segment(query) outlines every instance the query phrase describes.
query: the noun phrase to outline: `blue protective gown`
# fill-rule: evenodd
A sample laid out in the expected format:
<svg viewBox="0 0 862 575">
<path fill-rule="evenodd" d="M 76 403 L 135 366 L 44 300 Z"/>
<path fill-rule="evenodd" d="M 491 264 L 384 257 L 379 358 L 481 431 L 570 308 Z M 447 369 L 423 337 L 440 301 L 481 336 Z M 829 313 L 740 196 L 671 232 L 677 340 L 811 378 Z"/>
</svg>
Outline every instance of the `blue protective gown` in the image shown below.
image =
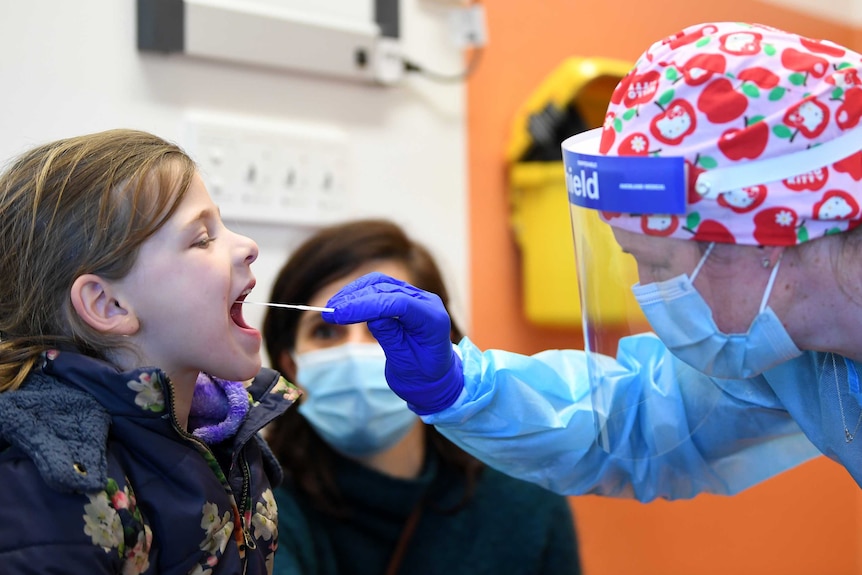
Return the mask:
<svg viewBox="0 0 862 575">
<path fill-rule="evenodd" d="M 709 378 L 675 358 L 653 333 L 622 338 L 616 358 L 593 354 L 604 375 L 592 394 L 585 351 L 553 350 L 530 356 L 495 350 L 482 351 L 466 338 L 456 347 L 463 364 L 465 387 L 456 403 L 439 413 L 422 417 L 458 445 L 499 470 L 563 494 L 600 494 L 641 500 L 690 498 L 700 493 L 734 494 L 823 453 L 845 466 L 856 481 L 862 485 L 862 437 L 847 443 L 838 400 L 839 389 L 847 426 L 852 433 L 860 418 L 859 365 L 836 355 L 834 370 L 831 354 L 810 352 L 746 381 Z"/>
</svg>

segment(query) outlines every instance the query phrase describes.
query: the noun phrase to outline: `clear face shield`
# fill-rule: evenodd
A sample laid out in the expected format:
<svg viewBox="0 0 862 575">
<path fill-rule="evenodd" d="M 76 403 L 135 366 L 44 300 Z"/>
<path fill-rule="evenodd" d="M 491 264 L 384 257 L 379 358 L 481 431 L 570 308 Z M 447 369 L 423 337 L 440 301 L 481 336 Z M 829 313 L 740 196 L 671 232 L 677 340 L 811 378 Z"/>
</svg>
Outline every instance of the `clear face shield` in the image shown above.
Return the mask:
<svg viewBox="0 0 862 575">
<path fill-rule="evenodd" d="M 780 261 L 766 261 L 753 249 L 746 250 L 721 239 L 727 230 L 717 221 L 697 221 L 697 209 L 688 210 L 688 172 L 683 157 L 631 156 L 601 156 L 597 151 L 601 128 L 569 137 L 562 145 L 578 274 L 585 348 L 599 445 L 621 458 L 648 458 L 666 453 L 688 439 L 710 416 L 722 392 L 712 378 L 726 380 L 720 385 L 745 385 L 745 381 L 729 382 L 754 376 L 800 353 L 767 303 Z M 767 182 L 776 182 L 834 162 L 847 155 L 848 142 L 838 139 L 798 153 L 700 172 L 693 186 L 701 197 L 723 202 L 737 201 L 733 196 Z M 631 446 L 631 438 L 637 434 L 648 446 Z M 670 353 L 682 361 L 660 361 Z M 851 136 L 862 142 L 862 129 Z"/>
<path fill-rule="evenodd" d="M 657 403 L 663 401 L 662 394 L 641 394 L 642 385 L 627 385 L 627 379 L 643 377 L 646 371 L 637 367 L 652 353 L 643 345 L 627 351 L 623 348 L 630 335 L 650 333 L 651 327 L 631 289 L 639 281 L 638 266 L 629 240 L 642 238 L 636 234 L 615 229 L 607 222 L 618 214 L 641 213 L 641 224 L 659 230 L 679 225 L 679 213 L 685 212 L 685 177 L 683 160 L 675 157 L 670 164 L 682 164 L 681 177 L 671 183 L 666 181 L 668 163 L 656 158 L 606 157 L 581 153 L 596 147 L 590 142 L 596 133 L 587 132 L 565 140 L 563 147 L 582 313 L 583 330 L 593 407 L 596 413 L 597 435 L 599 446 L 624 458 L 632 425 L 648 412 L 667 413 Z M 689 437 L 691 431 L 683 421 L 652 421 L 653 429 L 641 433 L 656 444 L 630 457 L 656 456 L 671 450 Z M 644 193 L 645 186 L 664 186 L 669 203 L 660 205 L 664 213 L 649 214 L 644 199 L 655 202 L 655 197 Z M 637 181 L 626 176 L 640 167 L 646 168 Z M 617 234 L 627 234 L 623 242 L 618 241 Z M 639 393 L 626 393 L 627 388 Z"/>
</svg>

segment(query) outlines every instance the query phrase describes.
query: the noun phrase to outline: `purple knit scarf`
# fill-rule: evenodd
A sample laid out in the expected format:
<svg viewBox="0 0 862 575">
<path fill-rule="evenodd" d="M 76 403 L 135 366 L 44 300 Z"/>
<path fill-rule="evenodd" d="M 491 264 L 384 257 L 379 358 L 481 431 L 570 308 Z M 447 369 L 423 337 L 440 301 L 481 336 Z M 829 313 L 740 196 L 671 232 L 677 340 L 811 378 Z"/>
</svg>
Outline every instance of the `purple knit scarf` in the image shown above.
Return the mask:
<svg viewBox="0 0 862 575">
<path fill-rule="evenodd" d="M 209 444 L 217 444 L 233 436 L 247 415 L 249 408 L 249 397 L 243 382 L 225 380 L 202 373 L 198 375 L 189 416 L 189 428 L 194 436 Z"/>
</svg>

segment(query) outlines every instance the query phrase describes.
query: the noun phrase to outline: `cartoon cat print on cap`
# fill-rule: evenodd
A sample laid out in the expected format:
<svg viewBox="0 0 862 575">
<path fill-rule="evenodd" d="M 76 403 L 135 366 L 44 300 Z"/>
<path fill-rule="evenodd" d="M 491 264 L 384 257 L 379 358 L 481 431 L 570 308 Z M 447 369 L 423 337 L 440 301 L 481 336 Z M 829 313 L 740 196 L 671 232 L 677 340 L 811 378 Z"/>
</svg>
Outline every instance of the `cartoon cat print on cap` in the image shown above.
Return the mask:
<svg viewBox="0 0 862 575">
<path fill-rule="evenodd" d="M 694 25 L 652 45 L 615 89 L 603 125 L 600 153 L 606 155 L 683 156 L 688 168 L 688 206 L 686 216 L 664 215 L 602 214 L 611 225 L 649 235 L 751 245 L 793 245 L 832 233 L 844 232 L 858 225 L 862 217 L 862 150 L 849 150 L 845 158 L 809 172 L 720 194 L 716 199 L 703 198 L 693 189 L 695 180 L 701 171 L 795 153 L 837 137 L 849 130 L 862 129 L 862 55 L 828 41 L 811 39 L 763 25 L 724 22 Z"/>
</svg>

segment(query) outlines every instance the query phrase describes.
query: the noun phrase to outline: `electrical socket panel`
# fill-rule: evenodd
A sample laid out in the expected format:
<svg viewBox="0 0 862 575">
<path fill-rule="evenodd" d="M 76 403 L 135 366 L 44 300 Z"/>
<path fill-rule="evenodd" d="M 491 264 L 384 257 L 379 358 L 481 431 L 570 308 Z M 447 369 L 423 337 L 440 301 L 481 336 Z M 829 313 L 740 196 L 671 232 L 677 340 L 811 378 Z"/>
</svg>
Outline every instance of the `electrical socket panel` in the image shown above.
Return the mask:
<svg viewBox="0 0 862 575">
<path fill-rule="evenodd" d="M 345 218 L 350 212 L 348 185 L 349 160 L 347 138 L 340 130 L 327 126 L 314 126 L 200 114 L 191 114 L 186 119 L 184 148 L 196 161 L 207 188 L 225 220 L 281 224 L 325 225 Z"/>
</svg>

